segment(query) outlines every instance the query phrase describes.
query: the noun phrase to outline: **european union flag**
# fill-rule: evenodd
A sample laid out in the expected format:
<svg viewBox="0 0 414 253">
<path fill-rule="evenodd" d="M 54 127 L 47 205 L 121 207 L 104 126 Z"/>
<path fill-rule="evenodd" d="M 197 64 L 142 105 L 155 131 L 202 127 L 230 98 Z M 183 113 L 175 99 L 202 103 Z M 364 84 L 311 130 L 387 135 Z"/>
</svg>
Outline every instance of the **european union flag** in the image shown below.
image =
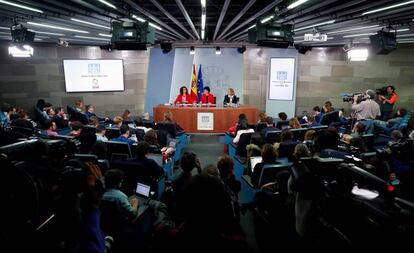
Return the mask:
<svg viewBox="0 0 414 253">
<path fill-rule="evenodd" d="M 204 87 L 203 83 L 202 74 L 202 68 L 200 64 L 198 75 L 197 78 L 197 90 L 198 100 L 201 101 L 201 99 Z"/>
</svg>

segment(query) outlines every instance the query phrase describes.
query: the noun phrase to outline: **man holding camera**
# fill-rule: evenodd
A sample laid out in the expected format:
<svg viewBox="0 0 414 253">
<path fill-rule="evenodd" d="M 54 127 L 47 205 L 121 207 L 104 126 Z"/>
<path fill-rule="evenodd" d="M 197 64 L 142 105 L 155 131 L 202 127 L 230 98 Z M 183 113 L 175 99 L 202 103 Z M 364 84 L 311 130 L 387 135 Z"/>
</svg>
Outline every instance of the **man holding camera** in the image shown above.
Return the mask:
<svg viewBox="0 0 414 253">
<path fill-rule="evenodd" d="M 373 99 L 375 96 L 375 92 L 372 90 L 369 90 L 365 91 L 364 96 L 362 100 L 357 97 L 360 95 L 355 95 L 353 101 L 352 110 L 357 121 L 363 121 L 363 123 L 366 127 L 365 132 L 367 134 L 373 133 L 373 120 L 381 116 L 381 113 L 379 105 Z"/>
<path fill-rule="evenodd" d="M 395 94 L 395 90 L 394 86 L 387 86 L 386 89 L 386 95 L 379 95 L 380 106 L 381 112 L 381 120 L 385 121 L 390 120 L 393 109 L 393 107 L 398 98 L 396 92 Z"/>
</svg>

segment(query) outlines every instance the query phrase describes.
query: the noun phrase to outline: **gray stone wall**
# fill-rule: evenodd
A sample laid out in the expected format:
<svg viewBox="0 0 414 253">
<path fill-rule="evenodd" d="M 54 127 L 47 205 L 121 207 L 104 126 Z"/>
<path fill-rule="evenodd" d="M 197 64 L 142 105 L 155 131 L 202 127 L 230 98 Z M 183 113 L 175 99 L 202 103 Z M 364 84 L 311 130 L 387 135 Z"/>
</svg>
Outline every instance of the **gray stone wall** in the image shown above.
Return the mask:
<svg viewBox="0 0 414 253">
<path fill-rule="evenodd" d="M 340 93 L 349 92 L 359 92 L 370 88 L 373 89 L 388 85 L 395 85 L 399 99 L 396 107 L 404 107 L 414 111 L 414 47 L 406 46 L 400 46 L 399 49 L 387 55 L 376 55 L 371 52 L 368 61 L 364 62 L 349 62 L 345 52 L 340 48 L 315 48 L 304 55 L 299 54 L 298 74 L 296 104 L 296 114 L 300 113 L 304 110 L 311 111 L 312 107 L 316 105 L 321 105 L 324 101 L 329 100 L 333 103 L 336 108 L 343 108 L 349 111 L 350 105 L 341 101 Z M 263 111 L 265 107 L 266 91 L 267 83 L 268 61 L 267 50 L 273 49 L 261 49 L 259 54 L 258 49 L 251 48 L 246 51 L 244 57 L 244 96 L 247 103 L 255 105 Z"/>
<path fill-rule="evenodd" d="M 65 48 L 54 45 L 36 45 L 34 58 L 12 58 L 7 55 L 7 44 L 0 44 L 0 103 L 6 102 L 15 105 L 21 106 L 29 111 L 39 98 L 43 98 L 56 106 L 72 104 L 78 99 L 83 100 L 85 104 L 94 104 L 98 114 L 112 117 L 121 113 L 125 109 L 130 109 L 135 115 L 143 112 L 147 81 L 149 51 L 116 51 L 108 52 L 97 47 L 72 46 Z M 340 48 L 315 48 L 304 55 L 299 55 L 296 109 L 296 113 L 306 110 L 310 111 L 314 105 L 320 105 L 327 100 L 332 101 L 335 107 L 349 109 L 349 104 L 342 102 L 339 93 L 364 91 L 369 88 L 378 88 L 390 84 L 396 86 L 399 97 L 398 106 L 414 109 L 414 47 L 400 46 L 399 49 L 387 55 L 376 55 L 371 53 L 368 62 L 349 62 L 344 51 Z M 124 59 L 124 68 L 125 92 L 66 93 L 64 84 L 63 59 L 95 59 L 93 58 L 112 59 Z M 243 94 L 245 103 L 255 105 L 261 110 L 265 110 L 268 67 L 268 48 L 248 48 L 244 54 L 244 87 Z"/>
<path fill-rule="evenodd" d="M 39 98 L 42 98 L 56 106 L 65 106 L 71 104 L 73 105 L 76 100 L 81 100 L 86 104 L 91 104 L 95 106 L 95 110 L 98 115 L 112 117 L 116 115 L 120 115 L 125 109 L 129 109 L 134 115 L 142 114 L 144 109 L 144 103 L 147 81 L 149 51 L 115 51 L 109 52 L 96 47 L 72 46 L 66 48 L 53 45 L 35 45 L 34 57 L 30 58 L 14 58 L 7 55 L 7 43 L 0 45 L 0 103 L 6 102 L 12 105 L 20 106 L 24 108 L 29 112 Z M 124 67 L 124 75 L 125 91 L 119 92 L 68 93 L 65 92 L 64 76 L 63 69 L 63 59 L 123 59 Z"/>
</svg>

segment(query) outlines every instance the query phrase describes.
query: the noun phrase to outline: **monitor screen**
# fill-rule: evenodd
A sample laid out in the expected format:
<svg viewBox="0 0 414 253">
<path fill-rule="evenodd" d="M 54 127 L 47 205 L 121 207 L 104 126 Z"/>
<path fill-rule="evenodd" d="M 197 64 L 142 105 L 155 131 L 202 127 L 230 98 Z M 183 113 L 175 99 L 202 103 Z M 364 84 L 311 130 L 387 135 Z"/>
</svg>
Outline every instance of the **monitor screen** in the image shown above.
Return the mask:
<svg viewBox="0 0 414 253">
<path fill-rule="evenodd" d="M 123 62 L 122 60 L 63 60 L 63 63 L 65 79 L 66 92 L 88 92 L 111 91 L 124 91 L 124 85 Z"/>
<path fill-rule="evenodd" d="M 149 197 L 150 195 L 150 186 L 140 183 L 137 183 L 136 192 L 137 194 L 142 196 Z"/>
</svg>

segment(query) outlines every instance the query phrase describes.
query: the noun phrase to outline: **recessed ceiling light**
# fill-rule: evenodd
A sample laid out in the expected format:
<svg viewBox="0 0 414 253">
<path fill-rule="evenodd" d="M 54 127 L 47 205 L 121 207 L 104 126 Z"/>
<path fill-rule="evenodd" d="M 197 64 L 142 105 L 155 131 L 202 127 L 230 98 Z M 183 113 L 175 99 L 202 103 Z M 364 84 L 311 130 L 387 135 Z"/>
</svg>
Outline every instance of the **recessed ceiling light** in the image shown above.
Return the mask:
<svg viewBox="0 0 414 253">
<path fill-rule="evenodd" d="M 135 15 L 132 15 L 132 19 L 133 18 L 141 22 L 146 22 L 146 20 L 142 18 Z"/>
</svg>

